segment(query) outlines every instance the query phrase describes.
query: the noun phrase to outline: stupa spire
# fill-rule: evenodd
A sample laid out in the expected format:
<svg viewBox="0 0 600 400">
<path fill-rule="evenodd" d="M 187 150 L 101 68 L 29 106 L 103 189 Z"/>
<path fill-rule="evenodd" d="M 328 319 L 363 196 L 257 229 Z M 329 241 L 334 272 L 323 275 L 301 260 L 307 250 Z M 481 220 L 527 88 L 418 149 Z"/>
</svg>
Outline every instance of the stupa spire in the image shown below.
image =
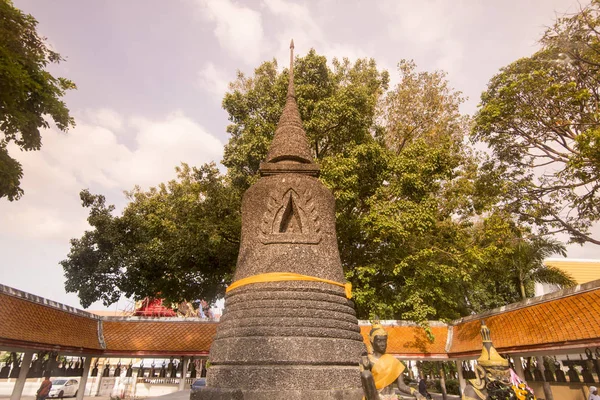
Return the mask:
<svg viewBox="0 0 600 400">
<path fill-rule="evenodd" d="M 309 164 L 313 164 L 313 160 L 306 133 L 303 128 L 302 122 L 297 105 L 294 84 L 294 71 L 293 67 L 294 57 L 294 43 L 292 39 L 290 46 L 290 61 L 288 90 L 286 98 L 286 103 L 278 124 L 274 137 L 265 161 L 261 166 L 261 172 L 269 174 L 273 169 L 268 164 L 292 163 Z"/>
<path fill-rule="evenodd" d="M 293 65 L 294 57 L 294 42 L 292 38 L 290 45 L 290 60 L 289 75 L 288 90 L 287 97 L 291 97 L 290 96 L 295 98 L 294 77 L 294 69 Z"/>
</svg>

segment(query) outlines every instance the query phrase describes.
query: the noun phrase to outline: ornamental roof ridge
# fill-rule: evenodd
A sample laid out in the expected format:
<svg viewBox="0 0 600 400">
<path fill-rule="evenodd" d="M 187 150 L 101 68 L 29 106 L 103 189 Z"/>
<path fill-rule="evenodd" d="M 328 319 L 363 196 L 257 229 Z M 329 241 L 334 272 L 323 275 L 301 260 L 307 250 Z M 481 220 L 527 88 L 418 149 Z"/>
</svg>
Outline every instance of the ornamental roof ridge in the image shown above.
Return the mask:
<svg viewBox="0 0 600 400">
<path fill-rule="evenodd" d="M 72 314 L 97 320 L 103 319 L 103 318 L 90 312 L 86 311 L 51 300 L 17 289 L 1 284 L 0 285 L 0 293 L 15 297 L 48 307 Z"/>
<path fill-rule="evenodd" d="M 383 326 L 388 326 L 392 327 L 396 326 L 401 327 L 421 327 L 423 326 L 413 321 L 405 320 L 380 320 L 379 323 Z M 432 327 L 448 327 L 449 325 L 441 321 L 435 320 L 427 321 L 427 324 Z M 371 326 L 371 320 L 358 320 L 359 326 Z"/>
<path fill-rule="evenodd" d="M 106 322 L 153 322 L 168 323 L 179 322 L 183 323 L 187 322 L 200 323 L 208 323 L 213 324 L 219 322 L 219 319 L 211 319 L 199 317 L 183 317 L 175 316 L 177 317 L 147 316 L 102 316 L 101 319 Z"/>
<path fill-rule="evenodd" d="M 450 323 L 450 325 L 454 326 L 471 321 L 486 318 L 494 315 L 538 305 L 544 303 L 561 299 L 572 296 L 577 294 L 600 289 L 600 279 L 568 288 L 567 288 L 540 296 L 530 298 L 514 303 L 482 312 L 477 314 L 466 316 L 455 320 Z"/>
</svg>

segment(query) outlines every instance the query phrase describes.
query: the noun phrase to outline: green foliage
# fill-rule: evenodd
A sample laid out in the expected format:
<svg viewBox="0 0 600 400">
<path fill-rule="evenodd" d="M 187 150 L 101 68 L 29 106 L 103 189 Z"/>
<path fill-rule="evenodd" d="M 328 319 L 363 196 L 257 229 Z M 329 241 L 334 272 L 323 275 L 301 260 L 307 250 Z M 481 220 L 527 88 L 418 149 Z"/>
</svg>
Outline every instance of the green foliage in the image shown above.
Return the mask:
<svg viewBox="0 0 600 400">
<path fill-rule="evenodd" d="M 547 31 L 542 41 L 543 48 L 532 56 L 521 59 L 505 67 L 490 80 L 487 91 L 483 93 L 481 106 L 475 118 L 472 140 L 484 142 L 494 153 L 483 168 L 492 176 L 487 182 L 494 184 L 488 190 L 499 199 L 507 213 L 519 216 L 522 222 L 538 227 L 541 234 L 568 232 L 571 242 L 600 244 L 600 240 L 590 236 L 589 227 L 600 219 L 600 133 L 598 105 L 600 94 L 598 83 L 600 76 L 600 2 L 596 0 L 580 12 L 569 17 L 559 18 L 554 26 Z"/>
<path fill-rule="evenodd" d="M 376 128 L 374 121 L 378 99 L 388 85 L 388 74 L 377 70 L 374 60 L 359 60 L 352 66 L 348 60 L 333 60 L 333 69 L 328 68 L 326 58 L 311 50 L 306 57 L 296 59 L 294 70 L 295 89 L 304 126 L 316 158 L 322 160 L 332 155 L 345 153 L 358 144 L 373 141 L 369 133 Z M 228 174 L 237 187 L 245 189 L 257 178 L 259 165 L 265 158 L 285 102 L 288 83 L 288 72 L 277 73 L 277 62 L 273 61 L 264 63 L 256 69 L 253 78 L 240 73 L 223 100 L 223 107 L 228 112 L 231 123 L 226 129 L 232 136 L 226 146 L 223 163 L 228 169 Z"/>
<path fill-rule="evenodd" d="M 553 239 L 532 235 L 529 230 L 517 225 L 508 215 L 497 212 L 474 225 L 474 239 L 480 246 L 479 260 L 471 275 L 473 282 L 470 295 L 473 311 L 478 312 L 515 302 L 534 295 L 534 286 L 536 282 L 553 284 L 568 287 L 575 284 L 571 277 L 559 269 L 545 266 L 543 260 L 555 254 L 566 256 L 564 244 Z"/>
<path fill-rule="evenodd" d="M 451 319 L 520 299 L 519 279 L 505 273 L 516 251 L 509 246 L 515 239 L 528 236 L 526 231 L 492 208 L 498 189 L 487 184 L 490 174 L 480 175 L 477 156 L 464 144 L 470 121 L 459 112 L 462 95 L 450 88 L 443 72 L 419 72 L 412 61 L 399 62 L 400 84 L 389 90 L 387 72 L 378 70 L 374 60 L 333 60 L 330 68 L 325 57 L 312 52 L 295 60 L 296 99 L 314 157 L 321 166 L 321 180 L 336 197 L 336 220 L 339 249 L 346 276 L 353 284 L 353 298 L 360 318 L 407 319 L 426 324 L 429 319 Z M 211 301 L 221 296 L 232 275 L 239 246 L 241 194 L 258 179 L 259 163 L 264 160 L 284 104 L 289 71 L 278 72 L 275 60 L 261 64 L 250 78 L 240 73 L 222 102 L 231 122 L 226 130 L 232 135 L 225 149 L 223 164 L 229 169 L 223 176 L 211 165 L 198 169 L 182 166 L 177 179 L 146 192 L 136 189 L 128 194 L 131 202 L 117 218 L 102 196 L 82 191 L 83 206 L 90 208 L 89 221 L 93 228 L 80 239 L 74 239 L 68 259 L 62 262 L 67 278 L 67 291 L 77 292 L 84 306 L 100 298 L 109 305 L 122 294 L 139 298 L 158 295 L 174 302 L 200 298 Z M 528 269 L 521 280 L 526 287 L 541 276 Z"/>
<path fill-rule="evenodd" d="M 455 286 L 467 275 L 466 262 L 455 256 L 463 252 L 465 243 L 460 243 L 470 226 L 467 218 L 473 211 L 471 176 L 476 169 L 474 159 L 461 145 L 468 121 L 457 110 L 463 98 L 448 87 L 444 73 L 417 72 L 414 62 L 402 61 L 399 65 L 401 84 L 387 92 L 388 74 L 378 71 L 374 60 L 360 60 L 352 65 L 346 60 L 334 60 L 330 69 L 325 58 L 311 51 L 307 56 L 296 60 L 295 79 L 299 109 L 315 157 L 321 166 L 321 180 L 335 193 L 338 241 L 343 265 L 354 288 L 354 299 L 360 316 L 367 317 L 376 314 L 383 318 L 400 318 L 424 321 L 430 318 L 453 318 L 467 312 L 464 293 Z M 259 164 L 265 157 L 283 105 L 287 88 L 287 70 L 278 75 L 275 62 L 267 62 L 256 69 L 254 77 L 248 78 L 240 74 L 222 103 L 233 121 L 227 130 L 233 135 L 226 149 L 224 163 L 233 182 L 242 190 L 256 180 Z"/>
<path fill-rule="evenodd" d="M 61 130 L 65 131 L 75 124 L 64 102 L 60 99 L 67 90 L 75 89 L 75 84 L 64 78 L 55 78 L 45 69 L 49 63 L 58 63 L 63 60 L 59 54 L 49 49 L 44 39 L 37 34 L 36 29 L 37 21 L 32 17 L 15 8 L 10 0 L 0 0 L 0 182 L 0 198 L 6 197 L 11 201 L 19 199 L 23 193 L 19 183 L 23 175 L 21 164 L 9 155 L 7 145 L 12 141 L 22 150 L 28 151 L 41 149 L 41 139 L 40 128 L 49 128 L 49 123 L 45 116 L 50 117 Z"/>
<path fill-rule="evenodd" d="M 445 381 L 447 394 L 454 395 L 460 395 L 460 384 L 458 380 L 456 379 L 448 379 Z M 441 390 L 441 384 L 440 386 L 440 392 Z"/>
<path fill-rule="evenodd" d="M 228 190 L 214 165 L 206 165 L 200 168 L 191 168 L 184 164 L 177 170 L 179 178 L 145 192 L 138 188 L 126 193 L 131 201 L 120 216 L 113 216 L 114 206 L 106 206 L 104 196 L 91 194 L 87 189 L 81 192 L 82 205 L 90 209 L 88 221 L 93 228 L 80 238 L 71 240 L 71 250 L 67 259 L 61 262 L 67 279 L 66 288 L 67 292 L 77 292 L 83 306 L 87 307 L 96 300 L 102 300 L 107 306 L 115 302 L 123 295 L 137 299 L 159 296 L 174 302 L 184 300 L 205 299 L 210 302 L 223 293 L 225 282 L 229 281 L 236 261 L 240 227 L 239 223 L 240 195 Z"/>
<path fill-rule="evenodd" d="M 417 72 L 415 63 L 403 60 L 399 64 L 401 80 L 397 86 L 380 98 L 379 114 L 384 122 L 369 147 L 361 145 L 347 155 L 338 156 L 330 162 L 324 161 L 322 178 L 338 199 L 338 235 L 343 263 L 355 289 L 354 299 L 360 316 L 377 315 L 382 318 L 405 319 L 423 322 L 429 319 L 454 318 L 468 312 L 466 298 L 461 288 L 468 277 L 469 259 L 465 252 L 471 227 L 470 217 L 474 210 L 472 182 L 476 168 L 475 159 L 462 145 L 468 120 L 457 111 L 462 99 L 459 92 L 450 90 L 442 72 Z"/>
</svg>

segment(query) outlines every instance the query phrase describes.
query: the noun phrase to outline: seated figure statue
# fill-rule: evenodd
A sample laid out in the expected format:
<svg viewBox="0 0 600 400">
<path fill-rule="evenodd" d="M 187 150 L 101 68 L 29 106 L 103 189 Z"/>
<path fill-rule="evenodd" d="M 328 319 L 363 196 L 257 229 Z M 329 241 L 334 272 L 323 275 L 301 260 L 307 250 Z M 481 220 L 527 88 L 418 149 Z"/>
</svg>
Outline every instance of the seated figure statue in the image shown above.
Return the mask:
<svg viewBox="0 0 600 400">
<path fill-rule="evenodd" d="M 414 389 L 409 387 L 404 383 L 402 374 L 405 368 L 401 362 L 390 354 L 386 354 L 388 334 L 383 328 L 378 321 L 374 321 L 369 335 L 372 351 L 368 356 L 364 356 L 361 361 L 361 379 L 366 400 L 375 400 L 396 399 L 395 390 L 396 386 L 401 392 L 415 396 L 418 400 L 425 398 Z"/>
<path fill-rule="evenodd" d="M 468 379 L 462 398 L 462 400 L 482 400 L 498 398 L 499 399 L 505 399 L 535 400 L 534 396 L 524 384 L 517 384 L 511 381 L 511 372 L 508 361 L 500 355 L 494 347 L 491 338 L 490 331 L 482 319 L 481 326 L 481 334 L 483 342 L 483 346 L 481 355 L 477 360 L 474 379 Z"/>
</svg>

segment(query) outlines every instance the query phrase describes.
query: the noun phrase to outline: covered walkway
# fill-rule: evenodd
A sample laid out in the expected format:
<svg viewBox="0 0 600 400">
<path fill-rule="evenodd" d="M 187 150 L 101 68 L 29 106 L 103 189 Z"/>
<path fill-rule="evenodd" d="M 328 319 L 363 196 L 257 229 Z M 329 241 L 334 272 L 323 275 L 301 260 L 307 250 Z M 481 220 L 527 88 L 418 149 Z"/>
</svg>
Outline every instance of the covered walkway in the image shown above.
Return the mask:
<svg viewBox="0 0 600 400">
<path fill-rule="evenodd" d="M 41 352 L 49 352 L 54 355 L 75 356 L 82 358 L 81 385 L 91 376 L 96 384 L 89 393 L 101 395 L 102 379 L 115 377 L 116 364 L 109 359 L 131 358 L 140 359 L 170 358 L 177 369 L 161 376 L 180 389 L 184 389 L 190 374 L 190 359 L 206 359 L 215 333 L 218 322 L 192 317 L 102 317 L 5 286 L 0 286 L 0 350 L 21 353 L 19 365 L 13 365 L 10 374 L 18 381 L 14 385 L 12 399 L 21 398 L 27 375 L 41 376 L 41 366 L 37 358 Z M 388 352 L 403 360 L 439 360 L 456 361 L 462 386 L 464 387 L 465 362 L 477 358 L 481 352 L 480 323 L 483 318 L 491 331 L 495 347 L 501 354 L 512 357 L 515 371 L 525 379 L 550 385 L 550 375 L 544 376 L 544 356 L 560 356 L 557 360 L 560 369 L 569 368 L 566 375 L 574 380 L 577 374 L 581 387 L 590 382 L 599 383 L 598 368 L 600 353 L 600 279 L 571 288 L 446 323 L 431 321 L 429 325 L 433 336 L 431 341 L 423 328 L 407 321 L 381 321 L 389 334 Z M 147 365 L 123 365 L 121 375 L 136 380 L 156 377 Z M 366 344 L 370 325 L 368 321 L 361 321 L 361 330 Z M 557 381 L 556 369 L 551 366 L 555 381 Z M 78 393 L 77 399 L 83 399 L 84 393 Z M 568 360 L 560 359 L 570 355 Z M 3 380 L 0 372 L 0 386 Z"/>
</svg>

